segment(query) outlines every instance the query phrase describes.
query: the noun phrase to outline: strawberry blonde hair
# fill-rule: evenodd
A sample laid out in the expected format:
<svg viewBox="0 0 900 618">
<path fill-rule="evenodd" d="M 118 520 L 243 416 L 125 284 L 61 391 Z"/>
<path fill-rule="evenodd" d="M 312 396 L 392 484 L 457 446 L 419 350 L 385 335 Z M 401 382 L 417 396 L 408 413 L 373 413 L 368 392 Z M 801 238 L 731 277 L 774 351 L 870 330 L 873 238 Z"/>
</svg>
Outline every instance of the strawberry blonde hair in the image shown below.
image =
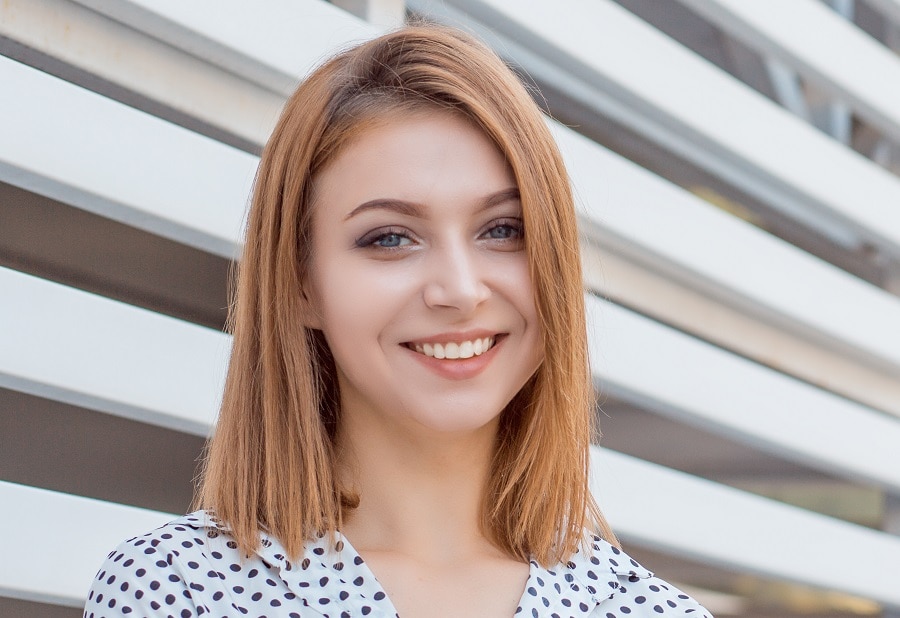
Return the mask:
<svg viewBox="0 0 900 618">
<path fill-rule="evenodd" d="M 229 322 L 233 335 L 233 347 L 217 429 L 207 449 L 197 503 L 228 525 L 239 547 L 248 554 L 257 547 L 261 528 L 278 538 L 293 557 L 301 554 L 305 540 L 318 533 L 340 529 L 343 511 L 355 502 L 337 483 L 334 438 L 341 416 L 334 361 L 320 331 L 304 327 L 302 299 L 309 259 L 312 184 L 316 174 L 352 139 L 374 123 L 406 113 L 439 109 L 462 115 L 482 129 L 505 156 L 517 182 L 523 211 L 526 250 L 543 337 L 544 361 L 502 413 L 482 510 L 482 527 L 487 537 L 510 556 L 549 565 L 566 560 L 582 543 L 589 529 L 616 543 L 588 488 L 589 446 L 593 435 L 594 393 L 589 369 L 578 235 L 569 180 L 560 155 L 540 111 L 514 73 L 486 46 L 456 29 L 415 24 L 342 52 L 315 70 L 290 97 L 263 152 L 259 166 Z"/>
</svg>

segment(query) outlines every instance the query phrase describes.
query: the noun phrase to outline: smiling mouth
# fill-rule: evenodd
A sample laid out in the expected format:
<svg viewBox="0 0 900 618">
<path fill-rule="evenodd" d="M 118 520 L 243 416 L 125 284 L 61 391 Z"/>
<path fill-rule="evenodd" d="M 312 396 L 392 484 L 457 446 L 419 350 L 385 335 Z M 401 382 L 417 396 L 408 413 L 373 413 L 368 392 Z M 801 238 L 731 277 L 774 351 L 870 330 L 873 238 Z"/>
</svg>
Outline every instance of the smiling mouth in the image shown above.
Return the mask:
<svg viewBox="0 0 900 618">
<path fill-rule="evenodd" d="M 499 335 L 457 342 L 435 343 L 406 343 L 406 347 L 420 354 L 437 359 L 466 359 L 484 354 L 494 346 Z"/>
</svg>

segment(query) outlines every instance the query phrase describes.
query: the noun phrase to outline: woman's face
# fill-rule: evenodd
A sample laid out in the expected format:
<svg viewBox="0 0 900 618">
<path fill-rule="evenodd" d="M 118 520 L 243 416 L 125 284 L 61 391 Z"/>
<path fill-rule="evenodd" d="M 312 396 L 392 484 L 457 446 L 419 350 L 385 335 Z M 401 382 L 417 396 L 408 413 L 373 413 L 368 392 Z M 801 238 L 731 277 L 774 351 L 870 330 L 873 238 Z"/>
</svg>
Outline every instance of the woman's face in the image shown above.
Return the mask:
<svg viewBox="0 0 900 618">
<path fill-rule="evenodd" d="M 522 212 L 514 177 L 502 154 L 480 129 L 464 118 L 447 112 L 422 112 L 383 122 L 363 132 L 317 175 L 312 228 L 313 248 L 307 288 L 313 316 L 309 325 L 322 330 L 336 361 L 343 417 L 367 418 L 378 426 L 457 433 L 488 427 L 535 371 L 542 359 L 541 336 L 523 241 Z"/>
</svg>

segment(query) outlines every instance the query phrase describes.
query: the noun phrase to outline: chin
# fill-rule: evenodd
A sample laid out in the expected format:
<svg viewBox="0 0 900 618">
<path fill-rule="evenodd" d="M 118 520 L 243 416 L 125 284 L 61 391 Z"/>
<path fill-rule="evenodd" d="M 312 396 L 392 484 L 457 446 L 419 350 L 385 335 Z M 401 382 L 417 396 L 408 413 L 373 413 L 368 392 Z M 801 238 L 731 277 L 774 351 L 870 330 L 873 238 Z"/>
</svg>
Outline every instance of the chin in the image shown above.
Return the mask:
<svg viewBox="0 0 900 618">
<path fill-rule="evenodd" d="M 487 409 L 469 405 L 448 406 L 444 405 L 439 410 L 432 407 L 428 410 L 417 414 L 410 415 L 417 425 L 427 430 L 442 434 L 466 434 L 475 433 L 486 430 L 494 431 L 500 416 L 505 405 L 499 408 L 492 407 Z"/>
</svg>

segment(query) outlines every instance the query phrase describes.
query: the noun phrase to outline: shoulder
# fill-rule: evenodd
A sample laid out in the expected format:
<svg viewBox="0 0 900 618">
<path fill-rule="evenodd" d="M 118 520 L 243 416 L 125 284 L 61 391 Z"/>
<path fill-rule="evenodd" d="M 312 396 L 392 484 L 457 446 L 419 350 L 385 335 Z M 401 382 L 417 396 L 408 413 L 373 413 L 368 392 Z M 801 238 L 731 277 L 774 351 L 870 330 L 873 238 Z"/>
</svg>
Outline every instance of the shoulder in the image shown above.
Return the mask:
<svg viewBox="0 0 900 618">
<path fill-rule="evenodd" d="M 250 556 L 242 555 L 227 528 L 207 512 L 199 511 L 174 520 L 157 529 L 122 542 L 109 554 L 92 583 L 84 613 L 84 617 L 139 616 L 162 615 L 183 617 L 212 615 L 217 616 L 266 615 L 335 618 L 335 608 L 350 610 L 352 615 L 386 615 L 387 599 L 352 548 L 344 548 L 340 535 L 308 540 L 298 561 L 291 561 L 279 540 L 261 533 L 258 549 Z"/>
<path fill-rule="evenodd" d="M 152 572 L 171 569 L 177 566 L 184 566 L 193 559 L 202 557 L 213 549 L 236 549 L 236 545 L 230 548 L 224 538 L 224 547 L 214 548 L 210 542 L 220 535 L 205 512 L 199 511 L 174 520 L 154 530 L 128 539 L 119 544 L 108 556 L 104 564 L 114 571 L 125 571 L 136 565 L 135 572 L 141 571 L 142 576 L 150 567 Z"/>
<path fill-rule="evenodd" d="M 150 532 L 125 540 L 109 553 L 92 583 L 85 608 L 85 616 L 138 615 L 153 615 L 161 612 L 175 616 L 191 616 L 209 612 L 223 604 L 231 607 L 224 585 L 225 575 L 230 565 L 240 568 L 241 557 L 234 542 L 217 528 L 208 514 L 199 511 L 172 521 Z"/>
<path fill-rule="evenodd" d="M 579 589 L 584 597 L 588 597 L 591 601 L 581 600 L 590 610 L 583 613 L 587 616 L 637 618 L 647 616 L 658 618 L 668 616 L 677 617 L 710 618 L 708 611 L 683 591 L 659 578 L 620 549 L 591 534 L 585 548 L 576 552 L 566 564 L 557 566 L 572 593 L 577 593 Z"/>
</svg>

